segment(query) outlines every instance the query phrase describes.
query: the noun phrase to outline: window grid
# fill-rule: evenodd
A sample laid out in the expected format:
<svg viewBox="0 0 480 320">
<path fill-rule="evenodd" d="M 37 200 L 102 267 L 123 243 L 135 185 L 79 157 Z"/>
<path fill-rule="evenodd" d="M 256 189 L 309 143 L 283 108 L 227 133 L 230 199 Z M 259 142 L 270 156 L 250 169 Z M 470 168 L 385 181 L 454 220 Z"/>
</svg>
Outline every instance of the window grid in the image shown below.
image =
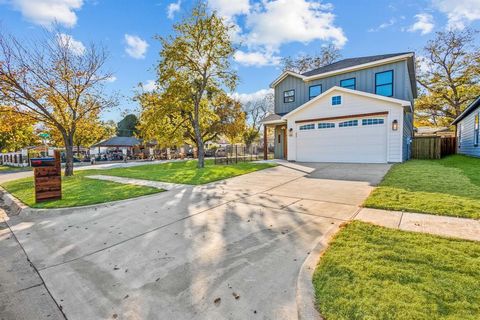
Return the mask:
<svg viewBox="0 0 480 320">
<path fill-rule="evenodd" d="M 324 129 L 331 128 L 335 128 L 335 123 L 318 123 L 318 129 Z"/>
<path fill-rule="evenodd" d="M 393 70 L 388 70 L 390 71 L 380 72 L 375 74 L 375 93 L 380 95 L 387 96 L 393 96 Z"/>
<path fill-rule="evenodd" d="M 362 119 L 362 124 L 363 126 L 370 125 L 375 125 L 384 124 L 384 119 L 380 118 L 381 119 L 375 119 L 371 118 L 369 119 Z"/>
<path fill-rule="evenodd" d="M 341 96 L 333 96 L 332 99 L 332 105 L 340 105 L 341 103 Z"/>
<path fill-rule="evenodd" d="M 284 103 L 288 103 L 296 101 L 295 100 L 295 90 L 287 90 L 289 91 L 284 91 Z"/>
<path fill-rule="evenodd" d="M 355 90 L 356 88 L 356 78 L 351 78 L 349 79 L 345 79 L 340 81 L 340 86 L 344 88 Z"/>
<path fill-rule="evenodd" d="M 299 128 L 299 130 L 303 131 L 306 130 L 310 130 L 315 129 L 315 124 L 307 124 L 305 125 L 301 125 Z"/>
<path fill-rule="evenodd" d="M 358 120 L 349 120 L 351 121 L 347 121 L 339 123 L 339 127 L 349 127 L 358 126 Z"/>
<path fill-rule="evenodd" d="M 309 87 L 309 100 L 313 99 L 314 98 L 322 93 L 322 85 L 314 85 Z"/>
</svg>

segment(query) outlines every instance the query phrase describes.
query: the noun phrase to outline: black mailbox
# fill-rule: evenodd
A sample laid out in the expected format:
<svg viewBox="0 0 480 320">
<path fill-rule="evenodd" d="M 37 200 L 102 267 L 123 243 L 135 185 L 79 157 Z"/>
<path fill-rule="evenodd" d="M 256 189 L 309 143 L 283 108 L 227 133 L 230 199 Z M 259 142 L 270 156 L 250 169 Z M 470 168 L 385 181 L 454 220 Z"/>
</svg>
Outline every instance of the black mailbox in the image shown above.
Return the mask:
<svg viewBox="0 0 480 320">
<path fill-rule="evenodd" d="M 51 157 L 48 157 L 44 158 L 32 158 L 30 159 L 32 168 L 33 167 L 54 167 L 55 165 L 55 158 Z"/>
</svg>

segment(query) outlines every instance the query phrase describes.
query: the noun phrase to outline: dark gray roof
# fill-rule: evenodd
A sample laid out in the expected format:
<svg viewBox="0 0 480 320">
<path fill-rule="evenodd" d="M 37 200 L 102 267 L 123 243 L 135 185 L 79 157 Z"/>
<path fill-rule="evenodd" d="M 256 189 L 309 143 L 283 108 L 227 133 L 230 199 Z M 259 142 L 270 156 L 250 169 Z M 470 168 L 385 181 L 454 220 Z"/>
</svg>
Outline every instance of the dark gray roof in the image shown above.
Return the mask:
<svg viewBox="0 0 480 320">
<path fill-rule="evenodd" d="M 344 59 L 322 67 L 306 72 L 301 75 L 305 76 L 311 76 L 338 70 L 368 63 L 376 61 L 381 60 L 412 53 L 413 52 L 404 52 L 402 53 L 398 53 L 378 55 Z"/>
<path fill-rule="evenodd" d="M 92 147 L 131 147 L 139 145 L 143 142 L 142 141 L 134 137 L 112 137 L 112 138 L 105 140 L 93 145 Z"/>
<path fill-rule="evenodd" d="M 278 114 L 271 114 L 262 119 L 261 122 L 267 122 L 281 120 L 282 116 L 286 114 L 287 113 L 280 113 Z"/>
<path fill-rule="evenodd" d="M 455 125 L 470 114 L 479 107 L 480 107 L 480 96 L 478 96 L 463 112 L 462 114 L 455 119 L 452 123 L 452 125 Z"/>
</svg>

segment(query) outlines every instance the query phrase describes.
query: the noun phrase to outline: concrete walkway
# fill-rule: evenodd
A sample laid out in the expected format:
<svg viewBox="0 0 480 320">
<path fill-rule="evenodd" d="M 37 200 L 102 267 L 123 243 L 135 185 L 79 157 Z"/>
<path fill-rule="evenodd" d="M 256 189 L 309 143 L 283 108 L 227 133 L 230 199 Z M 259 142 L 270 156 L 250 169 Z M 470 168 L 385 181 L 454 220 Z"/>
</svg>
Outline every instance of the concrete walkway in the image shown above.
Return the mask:
<svg viewBox="0 0 480 320">
<path fill-rule="evenodd" d="M 390 228 L 432 234 L 447 237 L 457 238 L 469 240 L 480 241 L 480 221 L 471 219 L 442 216 L 414 213 L 364 208 L 356 215 L 355 220 L 359 220 Z"/>
<path fill-rule="evenodd" d="M 51 210 L 10 217 L 8 223 L 56 301 L 60 302 L 68 319 L 106 319 L 110 318 L 141 319 L 296 319 L 299 313 L 297 297 L 298 274 L 304 262 L 318 243 L 326 243 L 329 237 L 336 232 L 341 224 L 353 218 L 359 206 L 372 190 L 375 184 L 388 171 L 389 165 L 360 167 L 355 165 L 317 166 L 296 164 L 295 168 L 280 166 L 200 186 L 186 186 L 146 197 L 92 208 Z M 349 176 L 338 174 L 339 170 L 348 172 Z"/>
<path fill-rule="evenodd" d="M 138 179 L 129 178 L 112 176 L 104 175 L 90 175 L 86 178 L 108 181 L 110 181 L 125 184 L 129 184 L 134 185 L 151 187 L 164 190 L 168 190 L 184 188 L 188 186 L 181 184 L 170 183 L 157 181 Z"/>
</svg>

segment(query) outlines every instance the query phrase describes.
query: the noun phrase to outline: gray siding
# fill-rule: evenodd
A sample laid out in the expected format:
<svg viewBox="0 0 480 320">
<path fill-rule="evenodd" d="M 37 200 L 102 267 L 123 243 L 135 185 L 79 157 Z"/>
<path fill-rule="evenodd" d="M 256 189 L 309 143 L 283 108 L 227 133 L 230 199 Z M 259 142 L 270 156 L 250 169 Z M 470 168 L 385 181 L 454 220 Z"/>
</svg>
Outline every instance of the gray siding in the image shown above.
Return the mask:
<svg viewBox="0 0 480 320">
<path fill-rule="evenodd" d="M 407 111 L 404 115 L 404 119 L 403 138 L 403 156 L 402 154 L 403 161 L 410 159 L 411 155 L 411 140 L 413 136 L 413 113 Z"/>
<path fill-rule="evenodd" d="M 475 115 L 480 113 L 480 107 L 472 112 L 466 117 L 460 121 L 457 125 L 457 134 L 461 125 L 463 127 L 461 132 L 462 136 L 462 140 L 461 144 L 459 143 L 458 149 L 458 153 L 473 156 L 480 157 L 480 145 L 475 147 L 474 142 L 474 123 Z"/>
<path fill-rule="evenodd" d="M 295 77 L 289 76 L 287 77 L 275 87 L 275 113 L 283 114 L 292 111 L 308 101 L 309 97 L 309 87 L 313 85 L 321 84 L 323 93 L 324 92 L 334 86 L 340 86 L 340 81 L 344 79 L 356 78 L 356 90 L 372 93 L 375 93 L 375 73 L 391 70 L 394 70 L 394 98 L 411 101 L 413 106 L 413 94 L 406 60 L 397 62 L 371 68 L 343 74 L 307 82 Z M 283 103 L 283 92 L 291 89 L 295 89 L 295 101 L 290 103 Z"/>
</svg>

